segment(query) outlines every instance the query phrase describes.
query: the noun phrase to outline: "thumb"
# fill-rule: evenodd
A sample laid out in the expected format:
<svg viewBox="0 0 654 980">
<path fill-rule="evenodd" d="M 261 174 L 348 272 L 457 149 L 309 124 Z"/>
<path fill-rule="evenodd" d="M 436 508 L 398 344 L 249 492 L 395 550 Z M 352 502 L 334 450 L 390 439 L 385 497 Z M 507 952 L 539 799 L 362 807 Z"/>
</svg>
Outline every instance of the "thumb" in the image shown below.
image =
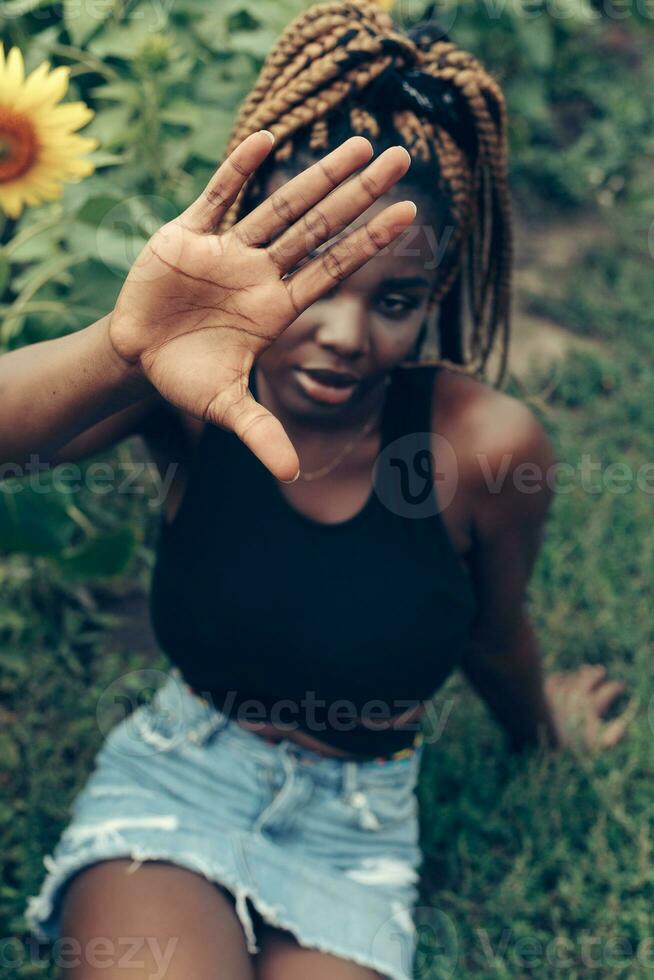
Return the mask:
<svg viewBox="0 0 654 980">
<path fill-rule="evenodd" d="M 227 425 L 276 478 L 284 482 L 293 482 L 299 475 L 300 468 L 298 455 L 280 421 L 265 408 L 257 402 L 248 390 L 242 396 L 230 409 L 228 417 L 222 420 L 220 424 Z"/>
</svg>

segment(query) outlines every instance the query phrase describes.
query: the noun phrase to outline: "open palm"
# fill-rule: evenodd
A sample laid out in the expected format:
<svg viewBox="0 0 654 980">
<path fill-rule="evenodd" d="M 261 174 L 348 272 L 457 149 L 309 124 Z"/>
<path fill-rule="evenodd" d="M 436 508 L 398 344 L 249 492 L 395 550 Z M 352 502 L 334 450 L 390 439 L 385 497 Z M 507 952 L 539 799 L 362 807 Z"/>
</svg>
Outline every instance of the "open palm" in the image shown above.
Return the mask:
<svg viewBox="0 0 654 980">
<path fill-rule="evenodd" d="M 223 163 L 198 199 L 176 218 L 159 229 L 146 244 L 130 271 L 111 316 L 110 339 L 119 355 L 139 368 L 168 401 L 196 417 L 232 430 L 279 479 L 292 479 L 299 467 L 297 455 L 280 422 L 253 399 L 248 387 L 251 368 L 261 353 L 312 303 L 396 238 L 415 218 L 415 207 L 410 201 L 391 205 L 354 232 L 348 233 L 312 259 L 311 252 L 345 229 L 408 170 L 410 155 L 400 147 L 391 148 L 363 170 L 373 151 L 368 140 L 356 136 L 287 183 L 225 233 L 216 234 L 215 229 L 249 177 L 269 154 L 273 142 L 266 132 L 250 135 Z"/>
</svg>

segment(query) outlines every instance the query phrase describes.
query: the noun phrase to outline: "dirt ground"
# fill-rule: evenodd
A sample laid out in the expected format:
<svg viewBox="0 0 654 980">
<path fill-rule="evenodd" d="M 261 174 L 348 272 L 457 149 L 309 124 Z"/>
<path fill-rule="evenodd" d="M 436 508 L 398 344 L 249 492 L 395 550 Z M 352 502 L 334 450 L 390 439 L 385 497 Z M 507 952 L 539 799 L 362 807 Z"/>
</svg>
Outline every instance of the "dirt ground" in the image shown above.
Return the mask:
<svg viewBox="0 0 654 980">
<path fill-rule="evenodd" d="M 594 351 L 600 350 L 602 345 L 597 341 L 574 335 L 559 323 L 529 311 L 529 299 L 532 294 L 543 295 L 556 291 L 562 272 L 573 266 L 585 249 L 607 235 L 607 229 L 597 217 L 574 220 L 570 219 L 536 223 L 518 215 L 515 222 L 513 295 L 509 360 L 509 370 L 519 378 L 527 374 L 532 363 L 541 363 L 564 358 L 572 347 Z M 494 354 L 489 363 L 491 378 L 495 375 L 497 358 Z"/>
</svg>

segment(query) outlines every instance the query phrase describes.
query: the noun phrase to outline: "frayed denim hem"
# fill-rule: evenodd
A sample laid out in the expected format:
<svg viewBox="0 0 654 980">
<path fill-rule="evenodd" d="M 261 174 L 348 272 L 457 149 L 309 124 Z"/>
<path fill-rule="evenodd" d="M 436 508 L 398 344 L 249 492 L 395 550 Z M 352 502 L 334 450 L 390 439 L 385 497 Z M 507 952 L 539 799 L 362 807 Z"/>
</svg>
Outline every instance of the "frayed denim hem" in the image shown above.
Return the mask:
<svg viewBox="0 0 654 980">
<path fill-rule="evenodd" d="M 400 972 L 393 966 L 363 955 L 359 952 L 337 947 L 320 939 L 304 936 L 298 926 L 284 917 L 282 907 L 268 904 L 251 888 L 235 880 L 221 868 L 211 865 L 193 853 L 182 853 L 130 845 L 99 850 L 95 847 L 84 852 L 61 856 L 56 859 L 48 855 L 43 860 L 48 873 L 39 893 L 28 898 L 25 917 L 29 929 L 39 941 L 52 942 L 59 937 L 57 903 L 64 887 L 77 872 L 105 860 L 130 857 L 133 863 L 126 871 L 133 874 L 143 862 L 161 860 L 200 873 L 208 880 L 227 889 L 235 900 L 236 912 L 244 931 L 248 953 L 255 955 L 260 952 L 251 916 L 247 904 L 247 899 L 268 925 L 290 932 L 302 947 L 310 948 L 345 959 L 382 974 L 385 980 L 412 980 L 406 973 Z"/>
</svg>

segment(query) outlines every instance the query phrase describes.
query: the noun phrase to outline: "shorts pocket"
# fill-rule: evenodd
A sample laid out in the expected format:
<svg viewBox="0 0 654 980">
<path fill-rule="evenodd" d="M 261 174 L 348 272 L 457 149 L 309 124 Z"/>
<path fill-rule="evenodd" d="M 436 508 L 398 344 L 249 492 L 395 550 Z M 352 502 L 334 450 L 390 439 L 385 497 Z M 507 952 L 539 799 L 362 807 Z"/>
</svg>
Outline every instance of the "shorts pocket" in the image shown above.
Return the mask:
<svg viewBox="0 0 654 980">
<path fill-rule="evenodd" d="M 137 707 L 110 732 L 104 745 L 125 754 L 139 756 L 204 747 L 219 732 L 226 727 L 229 720 L 227 716 L 191 693 L 177 677 L 171 675 L 150 701 Z"/>
<path fill-rule="evenodd" d="M 367 806 L 382 827 L 388 827 L 396 825 L 403 825 L 417 817 L 418 800 L 411 784 L 403 783 L 398 786 L 388 786 L 378 785 L 361 788 L 354 793 L 350 803 L 365 799 Z"/>
<path fill-rule="evenodd" d="M 418 802 L 412 781 L 405 780 L 398 783 L 362 782 L 340 794 L 338 804 L 341 813 L 346 815 L 348 824 L 359 827 L 367 831 L 405 831 L 413 821 L 417 823 L 418 811 Z"/>
</svg>

